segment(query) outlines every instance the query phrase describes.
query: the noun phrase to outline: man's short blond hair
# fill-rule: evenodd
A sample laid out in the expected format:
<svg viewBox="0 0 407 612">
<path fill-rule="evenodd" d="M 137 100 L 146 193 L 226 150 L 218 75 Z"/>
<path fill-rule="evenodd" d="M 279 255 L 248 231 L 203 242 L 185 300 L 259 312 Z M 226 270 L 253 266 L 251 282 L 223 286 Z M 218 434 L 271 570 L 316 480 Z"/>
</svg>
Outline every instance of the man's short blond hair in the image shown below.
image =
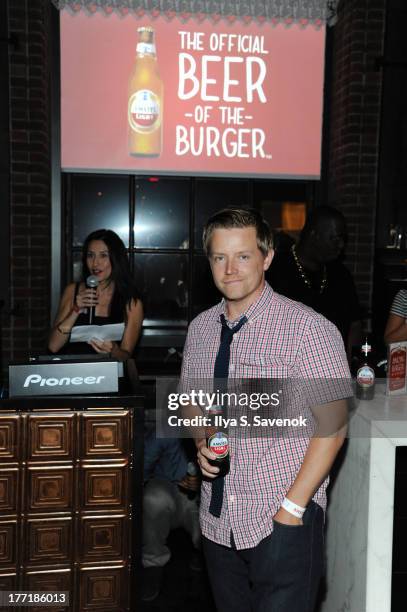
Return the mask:
<svg viewBox="0 0 407 612">
<path fill-rule="evenodd" d="M 269 252 L 273 247 L 273 236 L 270 228 L 267 222 L 257 210 L 251 208 L 247 209 L 233 208 L 226 208 L 217 212 L 209 218 L 204 227 L 202 241 L 203 239 L 203 248 L 206 255 L 210 256 L 210 243 L 214 229 L 225 229 L 255 227 L 256 233 L 257 245 L 265 258 Z"/>
</svg>

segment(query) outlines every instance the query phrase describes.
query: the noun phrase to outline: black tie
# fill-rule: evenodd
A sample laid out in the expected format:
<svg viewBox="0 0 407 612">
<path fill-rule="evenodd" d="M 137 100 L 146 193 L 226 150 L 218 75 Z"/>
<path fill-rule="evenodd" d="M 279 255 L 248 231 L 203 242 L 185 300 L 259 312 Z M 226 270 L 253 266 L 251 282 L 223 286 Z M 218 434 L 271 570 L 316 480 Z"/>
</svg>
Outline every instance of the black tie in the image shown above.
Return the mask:
<svg viewBox="0 0 407 612">
<path fill-rule="evenodd" d="M 226 324 L 225 316 L 221 314 L 221 321 L 222 325 L 221 336 L 221 341 L 215 362 L 214 371 L 214 375 L 216 390 L 223 391 L 227 391 L 227 380 L 229 371 L 230 353 L 230 346 L 234 334 L 238 332 L 247 321 L 246 315 L 242 317 L 236 326 L 231 328 Z M 224 481 L 224 477 L 219 477 L 212 481 L 212 490 L 209 511 L 213 516 L 220 517 L 223 501 Z"/>
</svg>

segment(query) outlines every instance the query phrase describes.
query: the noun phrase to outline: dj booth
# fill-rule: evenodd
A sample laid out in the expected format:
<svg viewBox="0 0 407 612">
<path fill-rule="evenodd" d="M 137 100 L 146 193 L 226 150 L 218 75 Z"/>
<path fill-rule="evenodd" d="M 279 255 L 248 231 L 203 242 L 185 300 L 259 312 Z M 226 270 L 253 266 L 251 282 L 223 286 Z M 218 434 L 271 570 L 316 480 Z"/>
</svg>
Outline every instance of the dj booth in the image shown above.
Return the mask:
<svg viewBox="0 0 407 612">
<path fill-rule="evenodd" d="M 9 399 L 0 402 L 0 591 L 28 591 L 69 594 L 69 606 L 58 604 L 51 607 L 36 606 L 34 610 L 59 610 L 111 612 L 136 610 L 141 547 L 142 477 L 143 455 L 143 395 L 133 376 L 131 394 L 121 395 L 122 364 L 106 359 L 67 357 L 56 360 L 39 358 L 25 364 L 10 364 L 9 369 Z"/>
</svg>

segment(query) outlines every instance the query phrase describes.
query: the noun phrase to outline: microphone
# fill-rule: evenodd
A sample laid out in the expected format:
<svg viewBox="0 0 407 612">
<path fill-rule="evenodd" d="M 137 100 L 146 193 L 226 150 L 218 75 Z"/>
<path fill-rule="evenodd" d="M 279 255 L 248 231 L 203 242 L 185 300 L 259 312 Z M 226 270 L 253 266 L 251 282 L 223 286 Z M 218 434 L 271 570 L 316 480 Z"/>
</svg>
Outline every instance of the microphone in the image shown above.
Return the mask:
<svg viewBox="0 0 407 612">
<path fill-rule="evenodd" d="M 98 286 L 99 282 L 98 278 L 94 275 L 90 275 L 86 280 L 86 286 L 91 289 L 96 290 Z M 95 306 L 93 306 L 89 308 L 89 325 L 92 325 L 95 317 Z"/>
</svg>

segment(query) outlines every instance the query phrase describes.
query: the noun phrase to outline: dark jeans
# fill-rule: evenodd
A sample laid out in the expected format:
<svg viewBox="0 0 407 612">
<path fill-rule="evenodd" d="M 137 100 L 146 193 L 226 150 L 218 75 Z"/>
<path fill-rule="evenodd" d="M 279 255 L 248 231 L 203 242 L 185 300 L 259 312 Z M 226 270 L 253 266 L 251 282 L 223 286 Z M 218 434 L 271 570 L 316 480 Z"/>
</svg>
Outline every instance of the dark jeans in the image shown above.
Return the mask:
<svg viewBox="0 0 407 612">
<path fill-rule="evenodd" d="M 312 612 L 322 572 L 323 560 L 323 511 L 317 503 L 311 501 L 303 517 L 303 526 L 288 526 L 275 522 L 273 533 L 261 541 L 256 547 L 237 551 L 232 540 L 232 549 L 203 538 L 203 547 L 210 580 L 218 612 Z"/>
</svg>

